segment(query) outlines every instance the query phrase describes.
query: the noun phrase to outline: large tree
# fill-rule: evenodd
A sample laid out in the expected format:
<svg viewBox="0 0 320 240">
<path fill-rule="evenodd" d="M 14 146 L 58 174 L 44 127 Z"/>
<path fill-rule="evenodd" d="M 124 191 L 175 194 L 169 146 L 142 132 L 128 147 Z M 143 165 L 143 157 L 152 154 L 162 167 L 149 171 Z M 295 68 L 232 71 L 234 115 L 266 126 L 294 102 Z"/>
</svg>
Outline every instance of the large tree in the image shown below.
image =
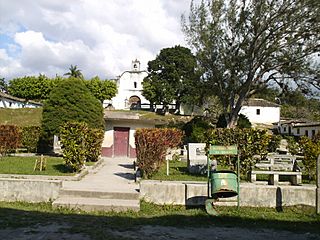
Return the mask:
<svg viewBox="0 0 320 240">
<path fill-rule="evenodd" d="M 71 121 L 86 122 L 90 127 L 97 128 L 103 128 L 103 109 L 101 103 L 96 99 L 85 85 L 83 80 L 76 78 L 70 78 L 65 80 L 58 83 L 58 84 L 51 92 L 48 100 L 44 103 L 42 125 L 44 130 L 48 136 L 51 136 L 59 133 L 59 129 L 61 125 L 67 122 Z"/>
<path fill-rule="evenodd" d="M 148 62 L 148 75 L 143 82 L 143 95 L 152 103 L 163 104 L 164 107 L 173 102 L 174 100 L 176 103 L 176 109 L 179 110 L 181 103 L 195 103 L 199 102 L 201 94 L 197 92 L 201 89 L 200 85 L 199 76 L 197 69 L 197 65 L 195 57 L 191 52 L 190 49 L 180 46 L 176 46 L 171 48 L 163 48 L 154 60 Z"/>
<path fill-rule="evenodd" d="M 86 79 L 85 84 L 92 94 L 101 102 L 102 102 L 105 100 L 109 100 L 114 97 L 117 93 L 117 86 L 115 82 L 108 80 L 99 80 L 101 79 L 97 76 L 89 80 L 87 80 Z"/>
<path fill-rule="evenodd" d="M 17 78 L 10 80 L 8 88 L 8 92 L 13 96 L 26 99 L 29 100 L 40 100 L 48 98 L 49 94 L 54 86 L 56 84 L 55 83 L 54 79 L 50 79 L 45 76 L 46 75 L 41 74 L 37 77 L 38 76 L 28 76 Z"/>
<path fill-rule="evenodd" d="M 195 51 L 198 62 L 203 71 L 207 86 L 212 95 L 217 95 L 223 105 L 228 127 L 234 127 L 244 100 L 274 82 L 282 87 L 286 85 L 294 86 L 306 91 L 312 89 L 320 89 L 319 74 L 319 66 L 313 61 L 319 53 L 320 13 L 319 0 L 203 0 L 199 5 L 195 5 L 192 0 L 189 17 L 182 16 L 182 27 L 188 41 Z"/>
</svg>

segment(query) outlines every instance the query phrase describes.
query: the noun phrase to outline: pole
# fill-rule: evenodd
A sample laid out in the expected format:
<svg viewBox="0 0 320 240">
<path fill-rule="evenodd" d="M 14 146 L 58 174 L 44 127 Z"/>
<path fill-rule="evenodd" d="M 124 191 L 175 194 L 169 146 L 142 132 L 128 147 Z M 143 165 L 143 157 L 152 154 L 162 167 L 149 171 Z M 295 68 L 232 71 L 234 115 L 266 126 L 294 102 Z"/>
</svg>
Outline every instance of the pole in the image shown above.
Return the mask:
<svg viewBox="0 0 320 240">
<path fill-rule="evenodd" d="M 208 150 L 207 157 L 207 190 L 208 198 L 210 198 L 210 189 L 209 185 L 210 181 L 210 171 L 209 160 L 210 154 Z M 210 144 L 209 146 L 211 146 Z"/>
<path fill-rule="evenodd" d="M 240 162 L 239 157 L 239 153 L 238 151 L 237 158 L 237 179 L 238 183 L 237 186 L 238 184 L 237 189 L 238 194 L 237 197 L 237 208 L 239 211 L 240 203 L 240 195 L 239 197 L 240 193 Z"/>
<path fill-rule="evenodd" d="M 320 156 L 319 154 L 317 161 L 317 181 L 316 196 L 316 208 L 317 214 L 320 214 Z"/>
<path fill-rule="evenodd" d="M 166 171 L 168 177 L 169 175 L 169 159 L 167 159 L 167 168 Z"/>
</svg>

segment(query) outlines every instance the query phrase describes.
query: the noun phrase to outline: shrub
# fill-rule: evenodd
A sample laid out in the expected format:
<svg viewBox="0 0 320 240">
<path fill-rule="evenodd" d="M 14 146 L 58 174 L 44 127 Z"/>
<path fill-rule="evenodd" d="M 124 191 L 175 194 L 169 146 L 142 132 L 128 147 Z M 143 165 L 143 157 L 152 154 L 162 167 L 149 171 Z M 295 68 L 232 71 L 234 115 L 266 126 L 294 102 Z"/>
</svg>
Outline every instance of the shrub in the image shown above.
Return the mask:
<svg viewBox="0 0 320 240">
<path fill-rule="evenodd" d="M 20 135 L 19 127 L 14 125 L 0 125 L 0 153 L 2 156 L 7 154 L 10 151 L 17 149 L 20 145 L 21 140 Z"/>
<path fill-rule="evenodd" d="M 64 160 L 67 167 L 72 171 L 80 171 L 86 161 L 97 161 L 100 155 L 101 151 L 101 147 L 103 139 L 103 129 L 93 129 L 89 128 L 87 123 L 73 122 L 68 122 L 60 128 L 60 139 L 62 147 L 63 155 Z"/>
<path fill-rule="evenodd" d="M 90 162 L 94 162 L 98 161 L 99 157 L 101 153 L 101 148 L 104 136 L 104 131 L 101 129 L 96 129 L 88 128 L 86 134 L 86 150 L 87 154 L 86 155 L 86 161 Z"/>
<path fill-rule="evenodd" d="M 270 138 L 270 142 L 269 140 L 268 146 L 267 148 L 268 152 L 275 152 L 279 146 L 280 144 L 281 139 L 282 139 L 281 135 L 271 135 Z"/>
<path fill-rule="evenodd" d="M 250 171 L 255 164 L 257 160 L 252 157 L 255 155 L 260 155 L 262 158 L 266 156 L 267 152 L 267 149 L 270 139 L 265 130 L 251 129 L 225 129 L 215 129 L 209 132 L 208 135 L 207 144 L 218 145 L 237 145 L 239 150 L 240 158 L 240 169 L 241 173 L 246 174 Z M 222 165 L 232 165 L 235 169 L 236 163 L 236 158 L 231 158 L 227 156 L 216 157 Z"/>
<path fill-rule="evenodd" d="M 39 126 L 26 126 L 21 129 L 21 141 L 22 147 L 26 148 L 28 152 L 37 152 L 37 147 L 38 145 L 41 132 L 41 127 Z"/>
<path fill-rule="evenodd" d="M 207 135 L 207 131 L 211 128 L 212 128 L 209 123 L 202 118 L 200 117 L 196 117 L 194 118 L 183 126 L 183 130 L 185 131 L 186 141 L 187 142 L 205 142 L 206 137 Z"/>
<path fill-rule="evenodd" d="M 60 127 L 60 137 L 61 145 L 63 153 L 63 157 L 66 165 L 71 171 L 80 171 L 83 166 L 85 162 L 86 156 L 86 149 L 85 144 L 86 138 L 86 134 L 88 127 L 86 123 L 69 122 Z"/>
<path fill-rule="evenodd" d="M 44 131 L 49 137 L 59 133 L 59 127 L 65 123 L 70 121 L 85 122 L 92 128 L 99 128 L 103 129 L 104 125 L 102 104 L 94 97 L 85 85 L 83 80 L 72 78 L 70 78 L 60 82 L 51 92 L 49 98 L 44 104 L 42 126 Z"/>
<path fill-rule="evenodd" d="M 318 133 L 313 139 L 309 139 L 309 138 L 305 136 L 301 137 L 299 143 L 303 153 L 304 157 L 302 161 L 305 168 L 308 174 L 309 178 L 309 180 L 315 179 L 316 173 L 316 165 L 317 159 L 320 154 L 320 134 Z"/>
<path fill-rule="evenodd" d="M 135 140 L 137 155 L 137 163 L 138 167 L 142 170 L 143 177 L 148 178 L 158 171 L 162 164 L 165 160 L 165 156 L 168 149 L 176 147 L 181 143 L 183 135 L 182 131 L 177 129 L 163 128 L 157 128 L 155 129 L 137 129 L 135 136 Z"/>
</svg>

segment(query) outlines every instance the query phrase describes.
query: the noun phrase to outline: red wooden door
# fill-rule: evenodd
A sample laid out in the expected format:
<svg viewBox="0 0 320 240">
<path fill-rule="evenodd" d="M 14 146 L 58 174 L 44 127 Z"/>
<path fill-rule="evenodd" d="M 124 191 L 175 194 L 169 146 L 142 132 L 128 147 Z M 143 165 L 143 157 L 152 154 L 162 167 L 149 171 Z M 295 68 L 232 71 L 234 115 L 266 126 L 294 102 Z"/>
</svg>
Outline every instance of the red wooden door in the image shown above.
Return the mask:
<svg viewBox="0 0 320 240">
<path fill-rule="evenodd" d="M 129 138 L 129 128 L 114 127 L 114 156 L 128 156 Z"/>
</svg>

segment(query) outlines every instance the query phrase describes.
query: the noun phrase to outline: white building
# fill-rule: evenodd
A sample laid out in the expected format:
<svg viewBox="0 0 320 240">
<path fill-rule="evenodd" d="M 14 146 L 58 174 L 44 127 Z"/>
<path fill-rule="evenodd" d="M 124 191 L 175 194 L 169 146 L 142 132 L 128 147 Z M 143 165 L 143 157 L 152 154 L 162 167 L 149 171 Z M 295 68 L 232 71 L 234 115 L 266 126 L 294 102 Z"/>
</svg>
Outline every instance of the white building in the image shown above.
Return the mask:
<svg viewBox="0 0 320 240">
<path fill-rule="evenodd" d="M 279 132 L 284 135 L 299 136 L 306 136 L 310 138 L 312 138 L 317 134 L 320 132 L 320 122 L 311 122 L 303 120 L 283 120 L 285 121 L 281 121 L 278 127 Z"/>
<path fill-rule="evenodd" d="M 242 114 L 248 117 L 249 121 L 253 124 L 262 124 L 271 125 L 276 122 L 280 122 L 280 105 L 273 103 L 263 99 L 256 99 L 252 98 L 245 101 L 240 111 L 240 114 Z"/>
<path fill-rule="evenodd" d="M 22 108 L 35 108 L 43 106 L 41 105 L 43 104 L 33 101 L 27 101 L 27 100 L 15 97 L 2 92 L 0 92 L 0 108 L 9 108 L 13 109 Z"/>
<path fill-rule="evenodd" d="M 147 104 L 146 108 L 149 108 L 149 102 L 142 95 L 143 86 L 142 85 L 143 79 L 149 74 L 145 71 L 140 69 L 140 61 L 136 60 L 132 61 L 131 70 L 123 72 L 116 80 L 117 87 L 118 91 L 117 95 L 109 101 L 104 101 L 104 107 L 112 107 L 117 110 L 120 109 L 125 109 L 129 110 L 133 108 L 143 108 L 143 104 Z"/>
</svg>

